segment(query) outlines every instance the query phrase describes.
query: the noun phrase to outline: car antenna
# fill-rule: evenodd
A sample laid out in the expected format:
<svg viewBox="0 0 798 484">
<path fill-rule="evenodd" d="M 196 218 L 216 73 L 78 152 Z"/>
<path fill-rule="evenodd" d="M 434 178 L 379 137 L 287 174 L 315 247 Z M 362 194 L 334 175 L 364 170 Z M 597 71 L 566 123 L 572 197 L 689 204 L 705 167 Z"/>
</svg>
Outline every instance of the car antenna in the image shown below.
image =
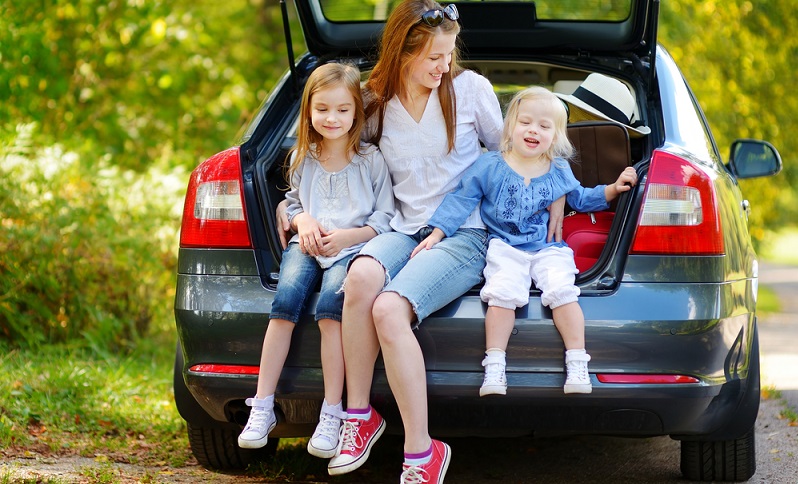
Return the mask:
<svg viewBox="0 0 798 484">
<path fill-rule="evenodd" d="M 295 94 L 299 92 L 299 87 L 295 64 L 295 59 L 293 51 L 290 29 L 288 14 L 285 0 L 280 0 L 281 9 L 283 20 L 284 32 L 289 63 L 289 69 L 291 73 L 291 77 Z"/>
</svg>

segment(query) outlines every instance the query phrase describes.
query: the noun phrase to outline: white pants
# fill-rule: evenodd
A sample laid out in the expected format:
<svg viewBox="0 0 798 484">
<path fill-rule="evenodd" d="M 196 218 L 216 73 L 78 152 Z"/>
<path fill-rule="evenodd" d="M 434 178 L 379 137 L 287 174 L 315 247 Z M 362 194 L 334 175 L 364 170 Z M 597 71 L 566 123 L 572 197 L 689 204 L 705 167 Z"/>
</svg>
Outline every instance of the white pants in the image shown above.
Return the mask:
<svg viewBox="0 0 798 484">
<path fill-rule="evenodd" d="M 553 309 L 578 300 L 580 290 L 575 284 L 575 276 L 579 272 L 575 265 L 573 250 L 567 247 L 547 247 L 535 253 L 529 253 L 515 248 L 495 238 L 490 241 L 486 258 L 487 265 L 484 270 L 485 284 L 480 293 L 481 299 L 489 305 L 509 309 L 514 309 L 528 304 L 531 281 L 542 292 L 541 303 Z"/>
</svg>

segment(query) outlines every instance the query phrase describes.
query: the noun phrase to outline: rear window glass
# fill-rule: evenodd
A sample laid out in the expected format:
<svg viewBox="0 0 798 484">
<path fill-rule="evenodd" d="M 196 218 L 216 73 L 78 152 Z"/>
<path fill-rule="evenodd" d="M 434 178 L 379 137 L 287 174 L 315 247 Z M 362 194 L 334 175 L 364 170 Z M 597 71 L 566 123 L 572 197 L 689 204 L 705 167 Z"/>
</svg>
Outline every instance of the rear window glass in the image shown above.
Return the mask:
<svg viewBox="0 0 798 484">
<path fill-rule="evenodd" d="M 595 21 L 617 22 L 625 20 L 629 17 L 633 0 L 526 0 L 485 1 L 477 0 L 459 0 L 455 2 L 438 2 L 444 5 L 451 3 L 459 4 L 470 3 L 493 4 L 510 2 L 515 3 L 535 3 L 537 19 L 546 20 Z M 393 8 L 401 0 L 319 0 L 326 19 L 337 22 L 366 21 L 384 21 Z"/>
</svg>

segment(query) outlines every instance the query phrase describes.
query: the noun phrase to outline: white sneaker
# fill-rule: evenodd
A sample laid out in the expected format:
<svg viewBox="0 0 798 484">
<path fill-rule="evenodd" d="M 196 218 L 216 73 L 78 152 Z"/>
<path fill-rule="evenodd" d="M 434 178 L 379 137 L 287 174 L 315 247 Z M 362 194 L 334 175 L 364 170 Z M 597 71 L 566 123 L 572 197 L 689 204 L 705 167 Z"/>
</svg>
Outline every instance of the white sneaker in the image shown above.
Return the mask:
<svg viewBox="0 0 798 484">
<path fill-rule="evenodd" d="M 573 352 L 573 350 L 566 351 L 565 362 L 567 375 L 564 387 L 564 393 L 582 393 L 587 394 L 592 392 L 592 387 L 588 370 L 588 363 L 592 357 L 583 351 L 578 353 Z"/>
<path fill-rule="evenodd" d="M 485 373 L 483 383 L 480 389 L 480 396 L 495 394 L 506 395 L 507 383 L 505 371 L 506 366 L 505 357 L 492 355 L 484 358 L 481 365 L 485 368 Z"/>
<path fill-rule="evenodd" d="M 276 425 L 276 417 L 273 410 L 274 395 L 261 400 L 256 397 L 246 399 L 244 402 L 252 408 L 246 425 L 238 438 L 239 447 L 249 449 L 256 449 L 264 447 L 268 440 L 268 434 L 273 430 Z"/>
<path fill-rule="evenodd" d="M 339 436 L 342 419 L 346 418 L 347 414 L 343 409 L 342 402 L 334 406 L 330 406 L 325 399 L 323 402 L 318 424 L 311 438 L 308 443 L 307 449 L 310 454 L 322 458 L 330 458 L 335 456 L 339 441 Z"/>
</svg>

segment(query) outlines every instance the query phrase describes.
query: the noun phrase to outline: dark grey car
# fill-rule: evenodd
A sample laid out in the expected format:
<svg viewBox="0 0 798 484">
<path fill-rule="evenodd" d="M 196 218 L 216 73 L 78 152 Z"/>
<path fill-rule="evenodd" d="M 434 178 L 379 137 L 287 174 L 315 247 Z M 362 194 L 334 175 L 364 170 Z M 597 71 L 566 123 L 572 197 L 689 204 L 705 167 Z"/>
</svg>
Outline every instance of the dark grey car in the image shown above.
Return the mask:
<svg viewBox="0 0 798 484">
<path fill-rule="evenodd" d="M 597 72 L 622 80 L 636 97 L 636 114 L 652 131 L 642 139 L 606 135 L 606 123 L 571 127 L 582 161 L 574 170 L 586 186 L 618 177 L 605 154 L 617 151 L 638 171 L 641 183 L 618 200 L 609 232 L 579 277 L 593 392 L 588 395 L 564 395 L 563 346 L 549 310 L 540 304 L 540 293 L 532 286 L 529 305 L 518 310 L 507 358 L 508 395 L 481 399 L 485 307 L 476 288 L 430 316 L 416 332 L 426 362 L 431 434 L 437 437 L 472 435 L 489 436 L 588 434 L 647 437 L 667 434 L 682 442 L 681 468 L 686 478 L 697 480 L 746 480 L 755 473 L 754 428 L 759 402 L 759 358 L 756 311 L 758 264 L 747 229 L 748 204 L 738 187 L 738 179 L 777 174 L 782 165 L 776 149 L 764 141 L 736 140 L 724 162 L 700 107 L 670 55 L 656 43 L 658 0 L 624 0 L 602 10 L 600 2 L 552 2 L 456 2 L 461 16 L 464 64 L 490 78 L 502 103 L 525 85 L 542 85 L 567 93 L 590 73 Z M 344 0 L 294 0 L 308 47 L 274 88 L 237 145 L 206 160 L 191 175 L 183 215 L 175 307 L 178 342 L 175 366 L 175 401 L 187 425 L 192 449 L 201 465 L 216 469 L 243 467 L 276 448 L 276 437 L 261 451 L 240 450 L 234 443 L 248 412 L 244 399 L 254 395 L 262 342 L 279 273 L 280 246 L 275 225 L 275 206 L 283 199 L 285 156 L 292 143 L 301 90 L 311 70 L 325 62 L 345 60 L 357 64 L 366 76 L 373 63 L 374 48 L 391 2 L 370 3 Z M 310 436 L 315 426 L 324 393 L 313 299 L 297 329 L 276 393 L 277 424 L 273 437 Z M 389 423 L 401 421 L 379 360 L 371 401 Z"/>
</svg>

